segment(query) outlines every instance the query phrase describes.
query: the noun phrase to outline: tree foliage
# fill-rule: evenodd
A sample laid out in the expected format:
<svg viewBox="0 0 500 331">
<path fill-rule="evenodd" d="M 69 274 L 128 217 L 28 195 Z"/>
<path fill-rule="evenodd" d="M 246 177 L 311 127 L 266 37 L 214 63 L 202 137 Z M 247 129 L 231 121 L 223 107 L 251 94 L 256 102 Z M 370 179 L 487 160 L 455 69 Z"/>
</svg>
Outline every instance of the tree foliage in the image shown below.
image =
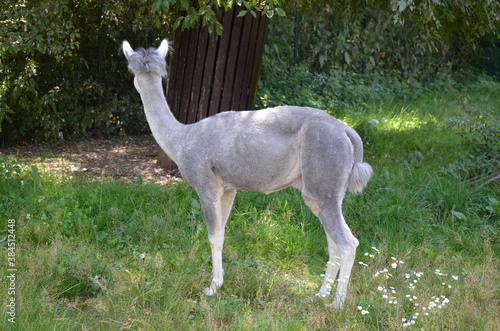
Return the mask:
<svg viewBox="0 0 500 331">
<path fill-rule="evenodd" d="M 455 2 L 436 0 L 431 1 L 395 0 L 382 1 L 366 0 L 341 1 L 311 0 L 291 2 L 285 9 L 296 17 L 295 21 L 280 18 L 270 22 L 269 41 L 267 45 L 268 55 L 276 59 L 281 59 L 283 64 L 292 62 L 292 50 L 286 46 L 295 43 L 295 49 L 298 53 L 300 62 L 309 62 L 311 70 L 322 70 L 329 68 L 352 71 L 360 73 L 383 72 L 398 73 L 404 80 L 432 80 L 436 73 L 445 70 L 469 70 L 479 56 L 480 42 L 496 36 L 500 31 L 500 3 L 493 1 Z"/>
<path fill-rule="evenodd" d="M 150 8 L 139 2 L 87 0 L 83 1 L 61 0 L 5 0 L 0 5 L 0 133 L 3 143 L 25 138 L 57 141 L 96 128 L 105 134 L 122 130 L 136 130 L 145 125 L 140 109 L 130 100 L 136 97 L 130 88 L 130 81 L 119 53 L 119 43 L 125 38 L 150 43 L 165 36 L 166 32 L 163 22 L 168 20 L 165 14 L 152 12 Z"/>
<path fill-rule="evenodd" d="M 222 8 L 226 11 L 235 6 L 243 6 L 246 8 L 238 14 L 242 16 L 249 14 L 255 17 L 258 12 L 266 15 L 270 18 L 276 14 L 281 16 L 285 16 L 285 12 L 280 6 L 280 0 L 212 0 L 153 0 L 152 7 L 153 11 L 176 12 L 176 17 L 173 26 L 174 29 L 181 28 L 182 30 L 191 28 L 200 20 L 203 26 L 207 26 L 210 33 L 216 31 L 220 36 L 223 32 L 223 26 L 218 20 L 215 11 L 218 8 Z"/>
<path fill-rule="evenodd" d="M 140 106 L 140 101 L 130 84 L 130 77 L 124 68 L 125 62 L 119 51 L 121 41 L 126 38 L 136 45 L 154 45 L 174 28 L 188 29 L 199 22 L 215 33 L 223 33 L 216 14 L 217 8 L 229 9 L 235 6 L 244 6 L 241 15 L 255 15 L 259 12 L 271 17 L 265 54 L 268 71 L 287 68 L 295 62 L 293 45 L 297 39 L 298 60 L 311 71 L 337 70 L 363 74 L 381 73 L 399 77 L 407 81 L 422 81 L 435 79 L 436 73 L 445 69 L 465 70 L 471 67 L 477 59 L 481 38 L 498 35 L 500 26 L 500 5 L 498 1 L 394 0 L 293 0 L 150 0 L 136 1 L 112 0 L 5 0 L 0 3 L 0 143 L 26 139 L 49 140 L 56 141 L 94 130 L 104 134 L 144 132 L 147 128 Z M 279 73 L 264 75 L 264 79 L 279 78 Z"/>
</svg>

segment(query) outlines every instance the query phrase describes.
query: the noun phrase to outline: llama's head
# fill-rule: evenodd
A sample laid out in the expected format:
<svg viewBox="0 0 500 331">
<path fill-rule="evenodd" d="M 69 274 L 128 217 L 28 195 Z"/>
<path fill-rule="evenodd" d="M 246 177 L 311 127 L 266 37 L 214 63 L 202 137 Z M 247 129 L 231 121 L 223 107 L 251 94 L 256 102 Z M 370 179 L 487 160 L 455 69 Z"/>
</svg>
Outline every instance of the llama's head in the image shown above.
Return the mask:
<svg viewBox="0 0 500 331">
<path fill-rule="evenodd" d="M 124 40 L 122 47 L 129 64 L 129 70 L 135 75 L 142 73 L 154 73 L 163 77 L 167 77 L 166 63 L 165 58 L 169 49 L 168 41 L 165 38 L 157 49 L 151 47 L 147 49 L 139 48 L 134 51 L 128 42 Z"/>
</svg>

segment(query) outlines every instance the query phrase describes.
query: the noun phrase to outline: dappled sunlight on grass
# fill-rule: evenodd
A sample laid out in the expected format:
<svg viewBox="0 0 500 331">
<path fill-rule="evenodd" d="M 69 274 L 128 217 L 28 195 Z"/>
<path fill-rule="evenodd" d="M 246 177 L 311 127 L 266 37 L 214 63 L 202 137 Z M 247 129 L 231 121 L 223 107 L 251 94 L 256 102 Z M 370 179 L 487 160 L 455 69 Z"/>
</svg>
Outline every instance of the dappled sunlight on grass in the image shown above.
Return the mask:
<svg viewBox="0 0 500 331">
<path fill-rule="evenodd" d="M 390 130 L 401 131 L 419 128 L 431 122 L 427 119 L 423 119 L 418 117 L 412 116 L 410 114 L 406 116 L 400 116 L 389 118 L 383 118 L 379 127 L 383 130 Z"/>
<path fill-rule="evenodd" d="M 398 106 L 390 106 L 392 110 L 385 109 L 383 104 L 377 111 L 369 114 L 362 112 L 355 112 L 349 113 L 342 119 L 347 123 L 355 127 L 362 125 L 369 125 L 379 130 L 388 131 L 403 131 L 421 128 L 428 124 L 437 123 L 436 118 L 432 115 L 424 113 L 422 110 L 410 108 L 409 106 L 401 106 L 399 109 Z"/>
</svg>

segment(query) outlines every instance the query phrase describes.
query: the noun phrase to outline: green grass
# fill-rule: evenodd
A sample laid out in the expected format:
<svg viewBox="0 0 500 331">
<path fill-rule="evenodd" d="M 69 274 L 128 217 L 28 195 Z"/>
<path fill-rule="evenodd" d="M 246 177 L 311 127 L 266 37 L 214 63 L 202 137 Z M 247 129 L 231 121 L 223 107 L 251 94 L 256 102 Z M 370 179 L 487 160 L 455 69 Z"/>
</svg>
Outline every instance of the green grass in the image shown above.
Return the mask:
<svg viewBox="0 0 500 331">
<path fill-rule="evenodd" d="M 500 84 L 481 82 L 462 90 L 446 93 L 429 93 L 409 101 L 386 101 L 349 108 L 343 119 L 359 131 L 365 142 L 365 159 L 374 167 L 375 175 L 362 195 L 346 195 L 344 204 L 345 216 L 360 244 L 349 290 L 349 297 L 344 311 L 333 310 L 329 305 L 333 298 L 322 300 L 315 297 L 327 259 L 325 235 L 318 221 L 303 203 L 298 190 L 288 189 L 268 196 L 249 192 L 239 192 L 228 224 L 224 251 L 225 283 L 215 297 L 205 297 L 200 290 L 209 284 L 211 267 L 209 243 L 195 191 L 183 182 L 166 185 L 117 183 L 108 179 L 70 178 L 58 173 L 48 173 L 28 161 L 0 159 L 0 239 L 5 247 L 2 251 L 2 278 L 7 277 L 9 219 L 15 220 L 16 256 L 16 324 L 8 323 L 8 282 L 3 282 L 0 292 L 2 325 L 14 330 L 116 330 L 127 329 L 152 330 L 400 330 L 409 322 L 409 329 L 492 330 L 500 325 L 498 287 L 500 198 L 498 181 L 480 186 L 493 173 L 477 170 L 470 161 L 483 162 L 469 135 L 450 119 L 488 122 L 487 111 L 496 122 L 500 115 Z M 378 127 L 367 123 L 377 119 Z"/>
</svg>

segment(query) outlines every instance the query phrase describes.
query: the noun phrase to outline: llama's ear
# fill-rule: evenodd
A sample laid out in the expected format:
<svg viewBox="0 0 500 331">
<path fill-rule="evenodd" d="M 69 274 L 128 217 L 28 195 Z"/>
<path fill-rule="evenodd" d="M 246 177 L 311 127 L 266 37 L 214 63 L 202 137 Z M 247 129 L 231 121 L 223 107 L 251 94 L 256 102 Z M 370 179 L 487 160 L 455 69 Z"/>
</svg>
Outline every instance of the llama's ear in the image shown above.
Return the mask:
<svg viewBox="0 0 500 331">
<path fill-rule="evenodd" d="M 169 48 L 169 44 L 167 40 L 165 38 L 161 43 L 157 50 L 157 51 L 162 58 L 165 58 L 168 52 Z"/>
<path fill-rule="evenodd" d="M 135 53 L 131 46 L 130 45 L 128 41 L 124 41 L 122 47 L 124 53 L 127 58 L 128 58 L 134 54 Z"/>
</svg>

